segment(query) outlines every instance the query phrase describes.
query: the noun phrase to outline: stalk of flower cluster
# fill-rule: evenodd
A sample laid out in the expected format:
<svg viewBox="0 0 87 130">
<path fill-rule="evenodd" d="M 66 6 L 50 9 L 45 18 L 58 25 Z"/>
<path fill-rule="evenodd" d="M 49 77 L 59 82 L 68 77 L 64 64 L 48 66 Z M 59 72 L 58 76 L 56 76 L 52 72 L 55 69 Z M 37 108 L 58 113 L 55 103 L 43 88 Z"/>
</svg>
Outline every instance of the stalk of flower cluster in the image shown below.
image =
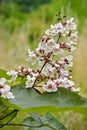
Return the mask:
<svg viewBox="0 0 87 130">
<path fill-rule="evenodd" d="M 76 29 L 76 24 L 74 23 L 74 19 L 72 18 L 69 20 L 63 20 L 64 17 L 60 18 L 58 18 L 59 22 L 55 24 L 50 26 L 50 28 L 45 31 L 45 35 L 43 35 L 39 43 L 37 48 L 33 51 L 30 51 L 30 49 L 28 49 L 28 55 L 29 55 L 27 60 L 32 64 L 30 65 L 38 65 L 38 69 L 32 69 L 30 68 L 26 69 L 22 66 L 20 66 L 18 70 L 12 70 L 6 73 L 12 77 L 10 81 L 14 81 L 19 76 L 27 78 L 25 84 L 26 88 L 32 88 L 37 89 L 35 88 L 40 87 L 44 90 L 41 91 L 50 92 L 54 92 L 58 91 L 59 87 L 63 87 L 71 91 L 75 91 L 74 92 L 81 90 L 79 88 L 75 88 L 73 87 L 75 83 L 72 80 L 71 72 L 71 68 L 73 65 L 73 61 L 72 63 L 73 57 L 74 56 L 70 55 L 64 56 L 64 52 L 66 55 L 66 52 L 71 52 L 75 50 L 76 48 L 78 33 Z M 38 91 L 40 91 L 39 89 Z"/>
</svg>

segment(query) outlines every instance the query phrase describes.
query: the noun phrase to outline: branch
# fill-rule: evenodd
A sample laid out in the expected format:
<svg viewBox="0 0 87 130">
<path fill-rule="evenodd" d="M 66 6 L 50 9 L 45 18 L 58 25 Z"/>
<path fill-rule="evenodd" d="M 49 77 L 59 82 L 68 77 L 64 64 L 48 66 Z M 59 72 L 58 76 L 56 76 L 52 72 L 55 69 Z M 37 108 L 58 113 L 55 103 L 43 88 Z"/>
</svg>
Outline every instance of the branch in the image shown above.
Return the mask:
<svg viewBox="0 0 87 130">
<path fill-rule="evenodd" d="M 40 74 L 48 61 L 52 54 L 52 51 L 45 60 L 44 64 L 43 65 L 39 71 Z M 33 86 L 35 86 L 36 80 L 37 82 L 38 76 L 34 82 Z"/>
<path fill-rule="evenodd" d="M 9 124 L 0 124 L 1 125 L 6 126 L 4 125 L 9 126 L 21 126 L 34 128 L 39 128 L 44 126 L 54 129 L 52 130 L 56 130 L 54 127 L 50 126 L 47 124 L 43 124 L 35 126 L 23 124 L 16 124 L 13 123 Z"/>
<path fill-rule="evenodd" d="M 2 120 L 7 117 L 14 113 L 15 112 L 19 111 L 15 109 L 15 110 L 12 111 L 0 119 L 1 120 Z"/>
<path fill-rule="evenodd" d="M 58 43 L 61 36 L 61 34 L 60 34 L 57 40 L 57 44 Z"/>
<path fill-rule="evenodd" d="M 8 125 L 9 122 L 12 121 L 12 118 L 13 120 L 16 115 L 18 111 L 19 110 L 14 110 L 8 114 L 5 116 L 3 116 L 5 117 L 1 119 L 1 120 L 11 115 L 12 114 L 14 115 L 4 124 L 0 124 L 0 128 L 1 128 L 6 125 Z"/>
</svg>

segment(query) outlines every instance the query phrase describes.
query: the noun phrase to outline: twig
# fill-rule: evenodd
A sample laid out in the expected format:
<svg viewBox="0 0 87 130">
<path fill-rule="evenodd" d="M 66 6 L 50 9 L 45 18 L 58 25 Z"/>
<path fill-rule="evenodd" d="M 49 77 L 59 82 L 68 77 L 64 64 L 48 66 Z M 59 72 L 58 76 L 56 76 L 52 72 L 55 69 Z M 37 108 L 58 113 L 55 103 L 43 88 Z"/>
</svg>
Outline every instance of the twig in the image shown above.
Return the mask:
<svg viewBox="0 0 87 130">
<path fill-rule="evenodd" d="M 58 43 L 61 36 L 61 34 L 59 34 L 59 36 L 57 40 L 57 44 Z"/>
<path fill-rule="evenodd" d="M 0 124 L 1 125 L 6 126 L 4 125 L 11 126 L 21 126 L 34 128 L 39 128 L 44 126 L 54 129 L 52 130 L 56 130 L 57 129 L 51 126 L 48 125 L 50 124 L 43 124 L 35 126 L 23 124 L 16 124 L 12 123 L 10 124 Z"/>
</svg>

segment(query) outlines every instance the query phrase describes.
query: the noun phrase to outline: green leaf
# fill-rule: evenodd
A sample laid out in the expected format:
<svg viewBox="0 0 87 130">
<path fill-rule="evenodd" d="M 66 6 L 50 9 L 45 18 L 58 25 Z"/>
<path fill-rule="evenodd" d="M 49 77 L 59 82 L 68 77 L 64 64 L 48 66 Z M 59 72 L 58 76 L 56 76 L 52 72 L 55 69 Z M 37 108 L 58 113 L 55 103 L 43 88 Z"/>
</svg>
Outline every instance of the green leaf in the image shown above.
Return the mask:
<svg viewBox="0 0 87 130">
<path fill-rule="evenodd" d="M 37 112 L 49 112 L 47 111 L 52 112 L 60 111 L 73 110 L 79 112 L 85 115 L 87 115 L 87 99 L 86 99 L 82 97 L 76 93 L 74 92 L 70 92 L 70 91 L 63 88 L 59 88 L 57 92 L 49 93 L 46 92 L 41 95 L 38 94 L 35 90 L 31 88 L 32 89 L 26 89 L 25 87 L 19 86 L 14 86 L 13 88 L 12 86 L 12 91 L 15 97 L 14 99 L 10 99 L 9 101 L 5 99 L 2 98 L 2 101 L 9 106 L 16 109 L 23 111 L 34 112 L 32 111 Z"/>
<path fill-rule="evenodd" d="M 25 124 L 24 129 L 25 130 L 66 130 L 66 129 L 55 117 L 48 113 L 48 114 L 45 115 L 47 116 L 43 116 L 35 113 L 31 113 L 30 116 L 30 117 L 24 119 L 23 124 L 24 126 Z"/>
<path fill-rule="evenodd" d="M 6 109 L 7 109 L 7 106 L 0 101 L 0 116 L 2 112 Z"/>
<path fill-rule="evenodd" d="M 7 75 L 5 70 L 0 69 L 0 78 L 3 78 L 10 79 L 10 76 Z"/>
<path fill-rule="evenodd" d="M 0 116 L 0 128 L 4 127 L 4 126 L 10 122 L 16 115 L 17 114 L 17 110 L 13 109 L 15 110 L 12 110 L 8 108 L 5 112 L 4 110 L 4 114 Z"/>
<path fill-rule="evenodd" d="M 18 83 L 24 84 L 25 82 L 25 78 L 22 79 L 22 77 L 18 76 L 16 80 L 8 83 L 10 84 L 8 85 L 12 86 L 16 84 L 20 84 Z M 12 76 L 7 75 L 7 71 L 0 69 L 0 78 L 7 78 L 5 79 L 10 80 Z"/>
</svg>

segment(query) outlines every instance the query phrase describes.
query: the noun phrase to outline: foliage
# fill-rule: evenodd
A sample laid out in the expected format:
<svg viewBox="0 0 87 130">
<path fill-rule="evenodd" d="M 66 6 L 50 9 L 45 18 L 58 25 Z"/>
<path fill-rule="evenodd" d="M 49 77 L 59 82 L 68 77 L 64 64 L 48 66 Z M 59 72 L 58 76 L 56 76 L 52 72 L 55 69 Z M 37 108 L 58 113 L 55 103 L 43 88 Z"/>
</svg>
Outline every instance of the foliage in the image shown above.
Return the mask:
<svg viewBox="0 0 87 130">
<path fill-rule="evenodd" d="M 52 3 L 43 5 L 40 7 L 36 6 L 39 8 L 33 8 L 32 13 L 29 13 L 28 15 L 27 11 L 28 11 L 30 12 L 32 8 L 29 8 L 29 10 L 26 7 L 24 13 L 24 6 L 16 5 L 11 6 L 8 4 L 2 6 L 2 8 L 0 4 L 0 11 L 1 9 L 0 16 L 0 22 L 1 34 L 0 39 L 3 33 L 3 40 L 1 38 L 0 42 L 2 54 L 1 55 L 2 58 L 1 63 L 1 65 L 3 60 L 3 63 L 4 63 L 2 68 L 9 68 L 10 64 L 12 65 L 12 61 L 13 59 L 14 64 L 20 64 L 20 60 L 18 58 L 17 62 L 12 56 L 12 59 L 11 58 L 12 55 L 16 57 L 20 53 L 18 49 L 18 45 L 19 43 L 20 49 L 22 45 L 24 47 L 25 44 L 22 44 L 22 40 L 24 42 L 25 42 L 25 38 L 24 41 L 22 39 L 23 35 L 27 37 L 27 40 L 26 40 L 29 45 L 33 50 L 37 45 L 37 40 L 38 42 L 43 32 L 41 31 L 46 29 L 48 25 L 47 24 L 55 21 L 55 17 L 53 18 L 54 13 L 56 15 L 58 11 L 66 12 L 66 15 L 69 16 L 75 16 L 75 18 L 79 20 L 78 23 L 79 29 L 81 30 L 85 22 L 86 18 L 86 11 L 87 1 L 85 0 L 75 0 L 77 1 L 69 0 L 52 0 Z M 81 92 L 82 95 L 84 91 L 86 97 L 86 73 L 85 67 L 86 69 L 86 63 L 87 63 L 85 58 L 86 56 L 86 48 L 85 44 L 86 40 L 86 36 L 84 36 L 82 40 L 80 37 L 81 42 L 81 48 L 76 54 L 76 60 L 75 65 L 77 65 L 75 68 L 75 74 L 74 74 L 76 79 L 75 80 L 79 83 L 76 83 L 76 86 L 78 86 L 82 87 Z M 11 55 L 8 60 L 7 55 L 6 56 L 6 61 L 3 53 L 4 51 L 3 46 L 8 47 L 9 49 L 9 50 L 5 49 L 5 50 L 8 54 L 10 52 L 10 48 L 12 47 L 15 48 L 15 44 L 14 43 L 16 40 L 17 42 L 16 52 L 18 50 L 18 53 L 11 53 Z M 79 107 L 75 107 L 71 108 L 72 110 L 77 111 L 86 115 L 86 108 L 82 106 L 81 105 L 79 110 Z M 6 114 L 6 109 L 3 109 L 9 107 L 4 104 L 2 106 L 0 101 L 0 118 L 2 113 L 1 111 L 4 110 Z M 0 77 L 0 78 L 4 77 L 8 79 L 8 76 L 4 74 L 6 73 L 1 74 L 4 71 L 0 71 Z M 35 109 L 31 108 L 31 111 L 35 112 L 33 111 L 39 112 L 39 109 Z M 80 128 L 82 130 L 79 125 L 79 128 L 77 128 L 77 125 L 73 125 L 74 128 L 72 129 L 76 129 L 76 130 Z M 23 109 L 21 113 L 21 115 L 19 118 L 19 119 L 23 117 Z M 61 111 L 65 111 L 69 109 L 67 108 L 63 108 L 65 109 L 61 109 Z M 82 124 L 81 127 L 85 121 L 82 120 L 80 124 Z M 45 112 L 49 112 L 49 108 L 47 108 Z M 43 113 L 43 109 L 40 109 L 40 113 Z M 21 40 L 20 42 L 18 39 L 18 34 Z M 54 109 L 51 110 L 51 107 L 50 110 L 51 111 L 54 113 Z M 27 35 L 26 36 L 25 30 L 27 31 Z M 55 113 L 57 113 L 57 111 L 55 108 Z M 25 54 L 21 55 L 19 55 L 23 58 L 22 56 Z M 84 56 L 84 61 L 82 61 L 82 60 Z M 7 64 L 5 66 L 5 64 L 7 60 Z M 8 38 L 12 40 L 7 40 Z M 13 41 L 13 39 L 17 39 L 14 41 Z M 76 116 L 72 118 L 75 118 L 76 120 Z M 68 117 L 68 121 L 69 119 L 71 117 Z M 6 129 L 11 129 L 7 127 Z M 24 3 L 25 7 L 27 6 Z M 19 33 L 20 34 L 22 35 L 20 37 Z M 3 42 L 5 40 L 6 41 L 5 43 Z M 83 126 L 86 127 L 86 124 Z M 12 0 L 8 0 L 9 2 Z M 84 72 L 83 70 L 82 68 L 84 68 Z M 78 66 L 78 64 L 79 64 L 81 65 Z M 81 33 L 80 30 L 79 33 Z M 23 34 L 21 34 L 22 31 Z M 24 53 L 23 50 L 22 53 Z M 79 74 L 80 72 L 81 74 L 81 75 Z M 19 108 L 18 105 L 17 108 Z M 57 110 L 60 111 L 60 109 Z M 63 113 L 61 114 L 62 116 L 63 114 Z M 73 113 L 72 117 L 74 115 Z M 5 127 L 1 128 L 4 129 L 4 128 Z M 84 43 L 82 43 L 83 42 L 84 40 Z M 64 118 L 63 116 L 61 117 Z M 67 12 L 66 10 L 67 8 Z M 11 45 L 10 43 L 11 41 Z"/>
<path fill-rule="evenodd" d="M 31 63 L 32 65 L 34 58 L 36 61 L 36 58 L 40 57 L 40 62 L 45 61 L 41 68 L 36 71 L 30 69 L 26 69 L 22 66 L 20 66 L 18 70 L 12 70 L 7 72 L 3 70 L 0 70 L 0 123 L 0 128 L 2 128 L 7 125 L 8 126 L 13 125 L 24 126 L 24 130 L 35 130 L 39 129 L 44 130 L 44 129 L 49 130 L 66 130 L 66 129 L 55 117 L 48 113 L 44 116 L 41 115 L 36 113 L 30 113 L 28 117 L 24 119 L 23 124 L 14 124 L 10 123 L 16 116 L 18 112 L 18 111 L 25 112 L 33 112 L 45 113 L 49 111 L 50 112 L 55 113 L 55 111 L 59 111 L 60 112 L 72 110 L 80 113 L 86 116 L 87 116 L 87 99 L 83 97 L 82 97 L 77 93 L 75 92 L 79 90 L 72 87 L 75 84 L 71 81 L 71 77 L 70 72 L 66 74 L 65 70 L 66 71 L 68 72 L 67 67 L 73 66 L 72 65 L 72 56 L 68 57 L 62 57 L 60 60 L 56 61 L 57 57 L 59 60 L 60 56 L 56 56 L 54 61 L 54 55 L 59 54 L 61 49 L 68 50 L 69 52 L 73 51 L 73 48 L 75 48 L 77 40 L 77 32 L 75 32 L 76 28 L 76 26 L 72 19 L 65 21 L 62 20 L 66 17 L 65 16 L 61 17 L 59 12 L 58 17 L 58 21 L 62 21 L 59 23 L 52 25 L 50 29 L 46 30 L 46 35 L 42 37 L 41 41 L 39 44 L 38 48 L 34 51 L 32 51 L 28 50 L 29 55 L 29 59 L 28 59 Z M 50 69 L 56 68 L 57 73 L 52 76 L 52 74 L 48 75 L 50 71 L 49 72 L 47 67 L 47 73 L 43 73 L 46 64 L 51 64 Z M 60 42 L 65 39 L 62 38 L 64 37 L 68 37 L 70 41 L 68 41 L 69 43 L 66 47 L 66 43 Z M 43 87 L 44 80 L 45 81 L 44 90 L 36 89 L 37 85 L 40 83 L 42 84 L 38 87 Z M 52 49 L 56 46 L 54 45 L 59 45 L 56 52 Z M 54 77 L 58 77 L 55 79 L 58 81 L 62 79 L 63 80 L 60 82 L 56 82 Z M 51 38 L 55 38 L 55 40 L 56 44 L 55 44 L 53 39 Z M 65 83 L 64 85 L 63 83 L 61 88 L 61 82 Z M 74 41 L 72 40 L 74 35 Z M 43 47 L 43 41 L 45 45 Z M 51 47 L 50 49 L 49 43 L 50 43 Z M 52 56 L 51 58 L 52 54 L 53 52 L 53 58 Z M 65 79 L 67 79 L 67 83 Z M 49 80 L 50 84 L 48 82 Z M 56 31 L 57 28 L 57 33 Z M 53 60 L 54 62 L 51 61 Z"/>
<path fill-rule="evenodd" d="M 3 99 L 1 99 L 2 103 L 0 103 L 0 126 L 1 128 L 7 125 L 8 126 L 14 125 L 24 126 L 24 130 L 38 130 L 36 129 L 45 130 L 43 129 L 52 130 L 50 129 L 58 130 L 59 127 L 59 130 L 66 130 L 66 128 L 54 117 L 50 114 L 46 114 L 46 117 L 44 117 L 41 115 L 35 113 L 31 113 L 29 114 L 31 115 L 24 119 L 24 120 L 22 125 L 20 124 L 14 124 L 9 122 L 15 117 L 18 112 L 19 111 L 34 112 L 45 113 L 49 111 L 50 112 L 54 113 L 58 111 L 59 112 L 67 111 L 72 110 L 73 110 L 80 113 L 85 115 L 86 117 L 87 109 L 87 99 L 84 98 L 73 92 L 71 92 L 65 89 L 60 88 L 58 92 L 54 94 L 46 94 L 46 93 L 42 95 L 41 96 L 36 93 L 38 92 L 34 92 L 36 91 L 31 89 L 27 91 L 25 91 L 27 90 L 23 88 L 25 87 L 19 86 L 14 86 L 12 90 L 14 93 L 16 98 L 12 100 L 11 98 L 9 101 L 9 103 L 7 100 Z"/>
<path fill-rule="evenodd" d="M 32 126 L 27 129 L 28 128 L 24 127 L 24 130 L 31 130 L 29 129 L 34 130 L 40 130 L 38 129 L 43 130 L 45 130 L 43 129 L 48 130 L 66 130 L 66 128 L 59 122 L 57 122 L 59 121 L 55 119 L 57 118 L 54 118 L 51 114 L 47 113 L 45 117 L 41 115 L 35 114 L 37 113 L 30 113 L 30 117 L 25 118 L 23 122 L 23 124 Z M 33 127 L 35 128 L 32 128 Z"/>
<path fill-rule="evenodd" d="M 49 112 L 53 112 L 55 113 L 56 111 L 60 111 L 60 112 L 62 111 L 73 110 L 83 114 L 86 116 L 87 111 L 86 106 L 87 108 L 87 99 L 84 98 L 80 96 L 76 93 L 74 92 L 70 92 L 70 91 L 63 88 L 59 88 L 58 92 L 54 93 L 44 93 L 41 95 L 40 95 L 34 90 L 32 88 L 28 90 L 25 89 L 25 87 L 19 85 L 17 86 L 12 87 L 12 92 L 13 92 L 15 97 L 14 99 L 10 99 L 9 102 L 3 99 L 2 100 L 5 104 L 15 109 L 16 109 L 27 112 L 44 112 L 42 113 L 48 112 L 49 109 Z"/>
</svg>

